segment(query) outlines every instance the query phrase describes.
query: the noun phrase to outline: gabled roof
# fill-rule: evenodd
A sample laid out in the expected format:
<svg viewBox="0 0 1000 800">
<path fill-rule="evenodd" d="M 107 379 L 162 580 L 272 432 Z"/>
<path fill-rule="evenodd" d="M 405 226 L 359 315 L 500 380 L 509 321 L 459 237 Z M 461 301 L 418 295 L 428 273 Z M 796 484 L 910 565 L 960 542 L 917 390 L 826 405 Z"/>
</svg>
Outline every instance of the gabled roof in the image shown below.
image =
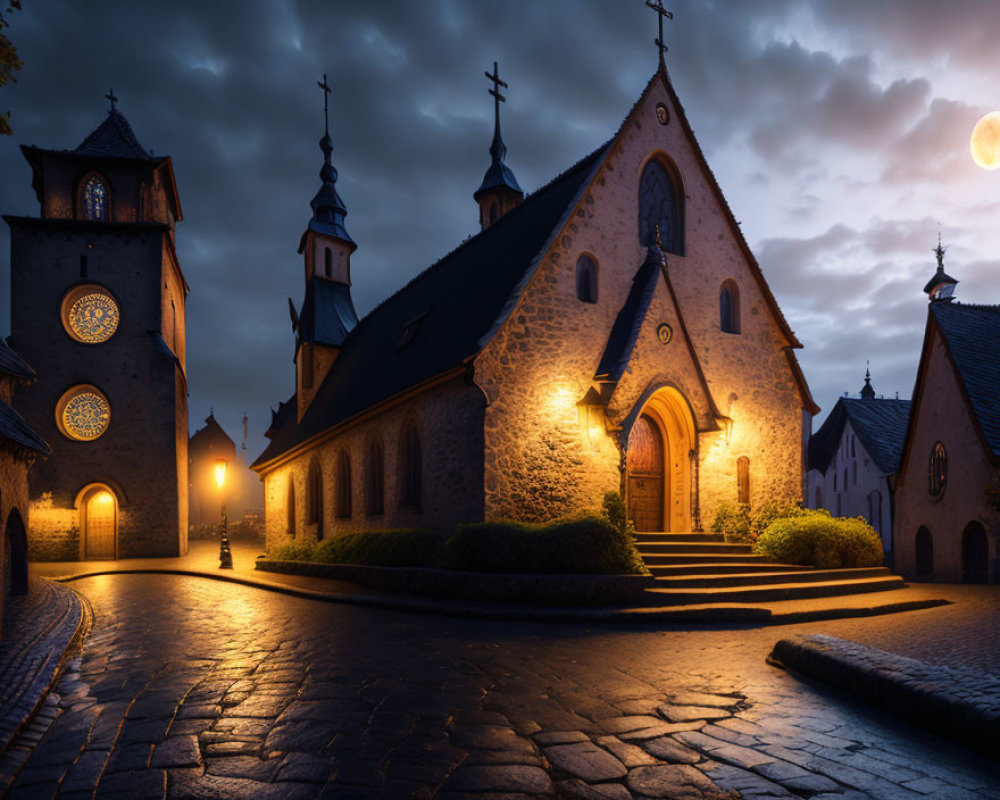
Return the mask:
<svg viewBox="0 0 1000 800">
<path fill-rule="evenodd" d="M 963 391 L 969 402 L 973 416 L 993 457 L 1000 457 L 1000 306 L 995 306 L 949 303 L 933 303 L 930 307 L 931 313 L 941 332 L 958 374 Z"/>
<path fill-rule="evenodd" d="M 862 399 L 841 397 L 837 402 L 830 414 L 818 431 L 811 436 L 809 443 L 809 468 L 825 472 L 832 460 L 841 439 L 845 425 L 849 421 L 854 432 L 881 471 L 894 475 L 899 468 L 903 452 L 911 409 L 911 401 L 890 399 Z"/>
<path fill-rule="evenodd" d="M 0 438 L 5 439 L 19 449 L 27 450 L 47 457 L 51 452 L 49 445 L 34 431 L 21 415 L 5 402 L 0 401 Z"/>
<path fill-rule="evenodd" d="M 495 222 L 423 272 L 364 317 L 345 339 L 342 349 L 300 422 L 295 425 L 295 414 L 277 414 L 269 432 L 270 444 L 252 465 L 258 469 L 297 446 L 385 400 L 462 365 L 478 353 L 516 299 L 554 231 L 572 209 L 582 187 L 586 185 L 607 147 L 599 148 Z"/>
<path fill-rule="evenodd" d="M 32 381 L 36 378 L 36 374 L 33 368 L 29 365 L 10 347 L 0 338 L 0 371 L 4 372 L 16 378 L 28 381 Z"/>
<path fill-rule="evenodd" d="M 352 300 L 349 286 L 343 283 L 319 277 L 315 277 L 307 283 L 305 298 L 299 316 L 298 337 L 300 342 L 314 342 L 339 347 L 343 345 L 348 335 L 359 324 Z"/>
<path fill-rule="evenodd" d="M 72 152 L 78 155 L 93 157 L 131 158 L 148 159 L 153 158 L 140 144 L 126 118 L 116 109 L 112 109 L 105 120 Z"/>
</svg>

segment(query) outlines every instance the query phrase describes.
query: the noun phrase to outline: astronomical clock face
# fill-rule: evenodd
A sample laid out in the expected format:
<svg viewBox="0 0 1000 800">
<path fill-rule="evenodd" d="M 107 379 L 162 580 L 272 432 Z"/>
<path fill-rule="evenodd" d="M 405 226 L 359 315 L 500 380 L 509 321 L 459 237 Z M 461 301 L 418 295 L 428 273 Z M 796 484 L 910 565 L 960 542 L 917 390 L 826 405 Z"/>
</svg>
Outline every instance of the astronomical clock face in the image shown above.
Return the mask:
<svg viewBox="0 0 1000 800">
<path fill-rule="evenodd" d="M 69 294 L 64 302 L 64 325 L 73 338 L 84 343 L 103 343 L 114 335 L 119 324 L 120 316 L 118 305 L 110 294 L 98 287 L 79 287 Z"/>
<path fill-rule="evenodd" d="M 58 404 L 57 415 L 60 430 L 67 436 L 78 441 L 91 441 L 100 437 L 108 428 L 110 421 L 110 408 L 107 400 L 99 390 L 89 386 L 80 386 L 72 389 L 65 394 Z"/>
</svg>

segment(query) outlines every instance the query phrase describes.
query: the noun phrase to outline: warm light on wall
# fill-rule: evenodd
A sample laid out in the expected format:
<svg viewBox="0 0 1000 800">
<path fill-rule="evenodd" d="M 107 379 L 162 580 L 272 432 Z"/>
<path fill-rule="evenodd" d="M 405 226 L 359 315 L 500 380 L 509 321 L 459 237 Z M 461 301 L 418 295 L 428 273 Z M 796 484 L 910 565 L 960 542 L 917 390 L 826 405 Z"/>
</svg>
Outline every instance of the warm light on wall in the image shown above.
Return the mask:
<svg viewBox="0 0 1000 800">
<path fill-rule="evenodd" d="M 100 491 L 93 498 L 93 502 L 94 502 L 101 506 L 107 506 L 114 503 L 114 498 L 108 491 Z"/>
<path fill-rule="evenodd" d="M 734 427 L 734 420 L 729 417 L 721 417 L 720 421 L 723 427 L 725 435 L 725 442 L 728 447 L 732 442 Z"/>
<path fill-rule="evenodd" d="M 215 470 L 214 470 L 217 487 L 221 490 L 224 485 L 226 477 L 227 463 L 226 459 L 218 459 L 215 464 Z"/>
</svg>

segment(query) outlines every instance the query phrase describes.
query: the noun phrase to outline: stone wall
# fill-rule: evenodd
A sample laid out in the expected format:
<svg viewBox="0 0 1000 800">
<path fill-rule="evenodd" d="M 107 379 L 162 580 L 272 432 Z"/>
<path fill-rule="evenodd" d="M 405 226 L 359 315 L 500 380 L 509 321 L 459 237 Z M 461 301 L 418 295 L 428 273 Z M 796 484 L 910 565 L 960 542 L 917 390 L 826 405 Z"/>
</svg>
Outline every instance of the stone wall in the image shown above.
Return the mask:
<svg viewBox="0 0 1000 800">
<path fill-rule="evenodd" d="M 336 436 L 265 474 L 266 542 L 268 552 L 293 541 L 317 541 L 320 526 L 307 522 L 307 482 L 309 466 L 314 457 L 318 459 L 323 480 L 323 538 L 359 531 L 393 528 L 425 528 L 447 530 L 460 522 L 483 519 L 483 395 L 459 377 L 415 395 L 367 419 L 346 428 Z M 421 509 L 400 506 L 399 431 L 408 419 L 416 419 L 420 436 L 423 470 Z M 384 455 L 384 513 L 368 515 L 364 467 L 367 445 L 373 435 L 381 438 Z M 337 518 L 337 466 L 341 449 L 350 454 L 352 489 L 351 518 Z M 287 530 L 289 481 L 294 481 L 296 530 L 292 533 Z"/>
<path fill-rule="evenodd" d="M 612 436 L 599 435 L 580 419 L 577 404 L 589 390 L 611 328 L 646 254 L 638 239 L 638 181 L 648 157 L 657 153 L 677 168 L 685 197 L 685 255 L 666 254 L 670 278 L 710 392 L 721 414 L 734 419 L 731 442 L 704 414 L 699 421 L 698 450 L 702 520 L 707 527 L 722 500 L 737 500 L 737 458 L 749 456 L 752 504 L 768 499 L 800 500 L 803 482 L 803 403 L 784 352 L 787 343 L 694 151 L 678 122 L 676 107 L 667 126 L 657 124 L 655 104 L 672 104 L 664 87 L 657 80 L 632 112 L 612 150 L 562 230 L 558 232 L 517 305 L 476 362 L 476 380 L 490 400 L 486 413 L 485 516 L 535 520 L 598 507 L 605 490 L 620 488 L 619 454 L 613 429 L 626 419 L 650 383 L 658 377 L 674 383 L 696 407 L 700 390 L 672 304 L 662 281 L 638 340 L 630 369 L 617 387 L 608 409 Z M 720 331 L 719 289 L 731 277 L 740 287 L 741 334 Z M 575 295 L 575 264 L 584 252 L 598 264 L 599 290 L 597 304 L 582 303 Z M 675 339 L 662 346 L 654 335 L 660 321 L 671 323 Z"/>
</svg>

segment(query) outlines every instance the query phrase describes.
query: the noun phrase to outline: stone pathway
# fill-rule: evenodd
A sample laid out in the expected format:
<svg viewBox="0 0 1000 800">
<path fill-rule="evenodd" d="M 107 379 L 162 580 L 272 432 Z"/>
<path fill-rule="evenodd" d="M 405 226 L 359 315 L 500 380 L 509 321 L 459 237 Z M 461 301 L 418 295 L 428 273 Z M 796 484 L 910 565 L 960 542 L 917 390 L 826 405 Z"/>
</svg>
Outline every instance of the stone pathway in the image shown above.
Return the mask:
<svg viewBox="0 0 1000 800">
<path fill-rule="evenodd" d="M 769 666 L 764 661 L 776 639 L 791 632 L 819 632 L 834 623 L 742 630 L 612 630 L 582 626 L 464 621 L 313 602 L 241 586 L 172 575 L 110 575 L 79 580 L 75 585 L 94 605 L 94 630 L 58 685 L 56 717 L 11 785 L 10 797 L 246 798 L 554 798 L 812 798 L 816 800 L 901 800 L 996 797 L 1000 768 L 980 756 L 904 725 L 826 689 Z M 959 625 L 954 606 L 885 618 L 837 621 L 837 636 L 918 638 L 950 614 L 950 636 L 982 635 L 983 617 Z"/>
</svg>

